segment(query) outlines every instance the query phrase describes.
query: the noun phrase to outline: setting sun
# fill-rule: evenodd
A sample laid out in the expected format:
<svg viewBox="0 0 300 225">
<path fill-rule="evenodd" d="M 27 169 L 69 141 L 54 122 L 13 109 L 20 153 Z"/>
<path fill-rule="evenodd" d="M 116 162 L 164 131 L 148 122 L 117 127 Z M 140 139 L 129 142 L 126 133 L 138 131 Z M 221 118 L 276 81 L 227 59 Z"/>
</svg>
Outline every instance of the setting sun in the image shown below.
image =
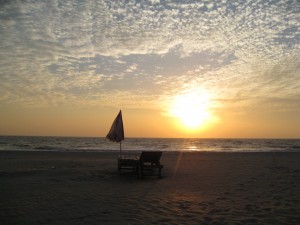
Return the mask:
<svg viewBox="0 0 300 225">
<path fill-rule="evenodd" d="M 185 128 L 192 129 L 196 129 L 202 127 L 206 121 L 210 119 L 210 114 L 208 108 L 209 99 L 208 96 L 200 93 L 195 92 L 192 92 L 180 95 L 179 95 L 174 98 L 171 110 L 172 117 L 173 116 L 179 119 L 181 123 Z"/>
</svg>

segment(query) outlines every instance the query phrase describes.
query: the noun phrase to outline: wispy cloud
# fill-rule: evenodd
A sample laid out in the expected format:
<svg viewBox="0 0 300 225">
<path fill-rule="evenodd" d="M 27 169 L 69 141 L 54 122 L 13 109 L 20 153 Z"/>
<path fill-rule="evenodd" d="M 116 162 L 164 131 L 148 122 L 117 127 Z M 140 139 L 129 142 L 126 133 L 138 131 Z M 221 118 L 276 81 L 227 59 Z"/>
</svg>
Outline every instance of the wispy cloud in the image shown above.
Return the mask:
<svg viewBox="0 0 300 225">
<path fill-rule="evenodd" d="M 141 107 L 153 102 L 153 107 L 159 107 L 154 100 L 159 98 L 163 102 L 175 93 L 190 87 L 202 88 L 212 93 L 216 105 L 221 105 L 226 102 L 241 102 L 240 99 L 253 105 L 253 99 L 276 99 L 280 98 L 293 99 L 299 97 L 300 28 L 299 21 L 300 5 L 297 0 L 287 1 L 270 1 L 255 0 L 251 1 L 179 1 L 45 1 L 9 1 L 0 5 L 0 77 L 0 105 L 56 105 L 73 104 L 100 105 L 127 104 L 126 107 Z M 115 101 L 104 100 L 107 98 Z"/>
</svg>

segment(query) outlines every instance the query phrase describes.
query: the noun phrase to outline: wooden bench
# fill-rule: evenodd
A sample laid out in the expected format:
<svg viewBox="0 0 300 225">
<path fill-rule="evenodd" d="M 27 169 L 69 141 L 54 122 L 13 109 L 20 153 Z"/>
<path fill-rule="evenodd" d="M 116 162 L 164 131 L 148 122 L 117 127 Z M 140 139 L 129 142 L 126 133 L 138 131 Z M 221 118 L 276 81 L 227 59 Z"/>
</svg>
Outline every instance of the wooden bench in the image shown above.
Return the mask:
<svg viewBox="0 0 300 225">
<path fill-rule="evenodd" d="M 161 176 L 161 171 L 163 167 L 164 166 L 160 163 L 160 159 L 162 155 L 162 151 L 143 151 L 140 156 L 139 158 L 133 158 L 119 157 L 118 160 L 118 168 L 119 174 L 122 174 L 122 170 L 128 170 L 133 172 L 137 174 L 140 172 L 141 177 L 144 177 L 145 175 L 158 175 L 159 179 Z M 158 173 L 156 174 L 156 170 L 158 170 Z"/>
<path fill-rule="evenodd" d="M 122 173 L 122 169 L 123 170 L 131 171 L 130 170 L 135 173 L 138 173 L 138 171 L 140 164 L 139 158 L 131 158 L 119 157 L 118 160 L 118 170 L 120 175 Z"/>
<path fill-rule="evenodd" d="M 161 171 L 163 167 L 164 166 L 160 163 L 160 159 L 162 155 L 162 151 L 143 151 L 141 154 L 139 161 L 140 161 L 140 166 L 141 174 L 142 178 L 144 175 L 157 175 L 154 173 L 156 169 L 158 170 L 158 174 L 157 174 L 160 179 L 161 175 Z"/>
</svg>

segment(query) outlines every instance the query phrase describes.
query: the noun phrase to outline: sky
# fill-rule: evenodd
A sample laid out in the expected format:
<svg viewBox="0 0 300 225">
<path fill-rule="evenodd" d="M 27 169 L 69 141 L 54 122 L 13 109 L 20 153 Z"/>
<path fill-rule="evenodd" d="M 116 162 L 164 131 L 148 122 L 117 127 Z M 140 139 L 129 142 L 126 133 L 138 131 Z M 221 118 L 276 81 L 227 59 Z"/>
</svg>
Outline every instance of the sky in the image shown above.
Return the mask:
<svg viewBox="0 0 300 225">
<path fill-rule="evenodd" d="M 205 0 L 195 1 L 152 0 L 136 1 L 69 1 L 65 0 L 41 1 L 0 1 L 0 135 L 100 136 L 105 136 L 118 112 L 122 109 L 125 133 L 125 137 L 156 137 L 239 138 L 300 138 L 300 0 L 246 0 L 228 1 L 224 0 L 212 1 Z"/>
</svg>

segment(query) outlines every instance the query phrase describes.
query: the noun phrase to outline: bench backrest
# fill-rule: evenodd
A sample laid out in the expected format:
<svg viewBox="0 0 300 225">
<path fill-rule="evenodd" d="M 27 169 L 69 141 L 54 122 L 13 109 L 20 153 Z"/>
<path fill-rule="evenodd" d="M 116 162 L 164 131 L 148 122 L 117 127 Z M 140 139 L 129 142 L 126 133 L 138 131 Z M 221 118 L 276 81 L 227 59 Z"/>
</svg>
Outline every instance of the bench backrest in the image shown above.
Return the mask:
<svg viewBox="0 0 300 225">
<path fill-rule="evenodd" d="M 140 160 L 140 161 L 145 162 L 156 163 L 160 163 L 160 159 L 162 154 L 162 151 L 144 151 L 141 153 Z"/>
</svg>

